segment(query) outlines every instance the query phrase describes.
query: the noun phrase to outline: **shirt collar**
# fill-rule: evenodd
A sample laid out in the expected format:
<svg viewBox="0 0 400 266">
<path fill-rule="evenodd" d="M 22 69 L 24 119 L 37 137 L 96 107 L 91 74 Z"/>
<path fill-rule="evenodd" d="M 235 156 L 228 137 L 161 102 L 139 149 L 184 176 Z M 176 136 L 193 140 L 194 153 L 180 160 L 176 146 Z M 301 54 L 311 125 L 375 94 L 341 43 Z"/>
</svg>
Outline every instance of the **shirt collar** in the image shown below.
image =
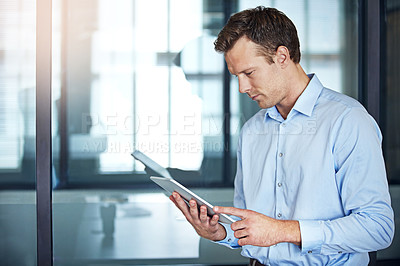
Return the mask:
<svg viewBox="0 0 400 266">
<path fill-rule="evenodd" d="M 310 74 L 306 75 L 310 78 L 310 80 L 306 88 L 297 100 L 293 108 L 293 110 L 308 116 L 311 116 L 314 108 L 316 104 L 318 98 L 323 88 L 323 86 L 316 75 L 317 74 Z M 276 120 L 280 120 L 279 118 L 281 117 L 275 105 L 273 107 L 266 109 L 266 118 L 268 116 Z"/>
<path fill-rule="evenodd" d="M 315 106 L 319 96 L 323 88 L 323 86 L 316 75 L 317 74 L 308 74 L 309 79 L 310 77 L 310 81 L 308 84 L 306 88 L 297 100 L 293 108 L 295 110 L 305 115 L 310 116 L 312 115 L 312 112 Z"/>
<path fill-rule="evenodd" d="M 276 107 L 277 106 L 274 106 L 266 109 L 265 119 L 267 119 L 269 117 L 275 120 L 279 121 L 283 120 L 283 119 Z"/>
</svg>

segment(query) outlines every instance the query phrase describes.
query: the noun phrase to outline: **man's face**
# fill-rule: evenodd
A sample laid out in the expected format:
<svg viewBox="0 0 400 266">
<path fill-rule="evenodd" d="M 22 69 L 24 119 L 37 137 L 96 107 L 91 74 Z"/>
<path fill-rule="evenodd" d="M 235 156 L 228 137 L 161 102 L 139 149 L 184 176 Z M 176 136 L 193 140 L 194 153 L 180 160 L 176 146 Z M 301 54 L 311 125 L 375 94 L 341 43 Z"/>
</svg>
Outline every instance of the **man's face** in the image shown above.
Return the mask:
<svg viewBox="0 0 400 266">
<path fill-rule="evenodd" d="M 277 65 L 275 56 L 273 56 L 274 64 L 269 64 L 264 56 L 259 54 L 257 49 L 258 45 L 251 41 L 246 37 L 241 37 L 229 51 L 225 53 L 225 59 L 230 73 L 237 76 L 239 84 L 239 91 L 242 93 L 246 93 L 252 100 L 257 102 L 260 108 L 269 108 L 278 104 L 284 100 L 287 95 L 287 90 L 284 85 L 285 84 L 281 69 Z"/>
</svg>

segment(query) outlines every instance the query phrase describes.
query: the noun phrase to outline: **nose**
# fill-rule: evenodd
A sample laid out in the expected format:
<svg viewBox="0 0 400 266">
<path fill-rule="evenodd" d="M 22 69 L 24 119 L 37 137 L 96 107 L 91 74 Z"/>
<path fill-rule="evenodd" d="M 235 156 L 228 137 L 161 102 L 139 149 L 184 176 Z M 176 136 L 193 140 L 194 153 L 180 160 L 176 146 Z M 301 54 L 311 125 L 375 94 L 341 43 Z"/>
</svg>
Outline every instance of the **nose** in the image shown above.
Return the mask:
<svg viewBox="0 0 400 266">
<path fill-rule="evenodd" d="M 242 93 L 248 93 L 246 92 L 250 91 L 251 87 L 250 83 L 246 77 L 240 77 L 239 75 L 238 79 L 239 85 L 239 92 Z"/>
</svg>

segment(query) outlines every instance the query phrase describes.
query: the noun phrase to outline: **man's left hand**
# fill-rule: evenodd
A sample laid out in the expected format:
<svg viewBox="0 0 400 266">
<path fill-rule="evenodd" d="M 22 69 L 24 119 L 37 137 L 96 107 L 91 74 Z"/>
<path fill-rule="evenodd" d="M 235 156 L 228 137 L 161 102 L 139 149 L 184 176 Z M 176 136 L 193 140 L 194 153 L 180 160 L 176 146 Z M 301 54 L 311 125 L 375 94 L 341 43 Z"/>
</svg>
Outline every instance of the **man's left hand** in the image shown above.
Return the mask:
<svg viewBox="0 0 400 266">
<path fill-rule="evenodd" d="M 275 219 L 254 211 L 250 210 L 234 208 L 235 207 L 225 207 L 215 206 L 213 210 L 217 213 L 223 213 L 241 218 L 242 219 L 231 224 L 231 228 L 234 232 L 234 236 L 239 239 L 238 244 L 242 246 L 246 245 L 261 246 L 268 247 L 283 242 L 289 242 L 300 246 L 301 238 L 299 222 L 294 220 L 281 220 Z"/>
</svg>

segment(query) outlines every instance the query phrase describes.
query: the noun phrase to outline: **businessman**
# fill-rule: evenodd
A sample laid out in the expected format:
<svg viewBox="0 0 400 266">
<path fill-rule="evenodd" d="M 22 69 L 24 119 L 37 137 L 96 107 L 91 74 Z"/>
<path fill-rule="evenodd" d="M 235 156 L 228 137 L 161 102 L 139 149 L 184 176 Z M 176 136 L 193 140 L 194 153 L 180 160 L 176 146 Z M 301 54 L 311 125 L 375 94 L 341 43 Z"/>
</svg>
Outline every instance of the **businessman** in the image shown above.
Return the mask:
<svg viewBox="0 0 400 266">
<path fill-rule="evenodd" d="M 205 206 L 200 206 L 200 212 L 192 199 L 189 208 L 176 192 L 169 197 L 182 212 L 200 236 L 233 248 L 242 248 L 242 255 L 250 258 L 250 265 L 367 265 L 369 260 L 368 252 L 385 248 L 390 245 L 394 234 L 394 222 L 381 147 L 382 136 L 377 124 L 360 103 L 353 99 L 324 87 L 315 74 L 306 74 L 300 64 L 300 47 L 296 29 L 292 21 L 281 12 L 272 8 L 258 7 L 234 14 L 219 34 L 215 43 L 215 50 L 224 54 L 229 71 L 238 78 L 240 93 L 245 93 L 262 108 L 242 127 L 237 150 L 237 170 L 235 181 L 234 207 L 214 207 L 216 212 L 237 216 L 238 220 L 230 225 L 218 223 L 218 215 L 207 217 Z"/>
</svg>

